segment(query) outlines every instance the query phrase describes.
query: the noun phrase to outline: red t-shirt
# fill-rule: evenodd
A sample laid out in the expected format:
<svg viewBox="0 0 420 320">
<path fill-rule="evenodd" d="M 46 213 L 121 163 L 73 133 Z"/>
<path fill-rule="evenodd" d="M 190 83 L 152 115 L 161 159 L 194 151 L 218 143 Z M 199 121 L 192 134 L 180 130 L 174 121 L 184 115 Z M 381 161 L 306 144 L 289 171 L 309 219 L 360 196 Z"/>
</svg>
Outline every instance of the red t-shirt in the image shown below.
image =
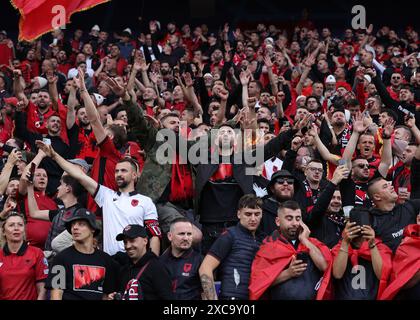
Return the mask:
<svg viewBox="0 0 420 320">
<path fill-rule="evenodd" d="M 0 252 L 0 300 L 36 300 L 38 295 L 36 288 L 36 283 L 45 280 L 48 275 L 48 263 L 44 256 L 43 251 L 37 248 L 24 243 L 16 254 L 9 252 L 7 245 Z"/>
<path fill-rule="evenodd" d="M 10 61 L 13 57 L 13 51 L 11 47 L 9 47 L 8 43 L 0 43 L 0 65 L 4 64 L 8 66 L 9 66 L 9 59 Z"/>
<path fill-rule="evenodd" d="M 117 188 L 115 180 L 115 167 L 117 163 L 122 157 L 120 153 L 116 148 L 112 140 L 107 136 L 99 145 L 98 143 L 99 151 L 99 155 L 94 161 L 92 168 L 91 177 L 100 184 L 113 190 L 116 190 Z M 88 197 L 88 210 L 96 213 L 97 207 L 96 203 L 90 194 Z"/>
<path fill-rule="evenodd" d="M 25 213 L 27 218 L 26 231 L 26 237 L 29 244 L 44 250 L 45 246 L 45 242 L 48 236 L 51 226 L 51 222 L 32 218 L 29 214 L 28 203 L 26 195 L 24 201 L 25 209 Z M 36 190 L 34 194 L 39 210 L 57 210 L 57 205 L 53 199 L 42 193 Z"/>
</svg>

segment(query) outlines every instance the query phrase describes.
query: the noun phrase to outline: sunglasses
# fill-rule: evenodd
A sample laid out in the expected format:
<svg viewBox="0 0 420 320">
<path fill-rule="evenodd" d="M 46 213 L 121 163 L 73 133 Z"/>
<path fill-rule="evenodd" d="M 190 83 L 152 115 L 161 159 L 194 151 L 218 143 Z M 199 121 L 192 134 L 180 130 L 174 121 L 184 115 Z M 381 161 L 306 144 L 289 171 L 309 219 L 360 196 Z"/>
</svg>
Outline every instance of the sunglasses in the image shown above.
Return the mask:
<svg viewBox="0 0 420 320">
<path fill-rule="evenodd" d="M 276 180 L 276 183 L 279 184 L 284 184 L 285 181 L 288 184 L 292 184 L 294 183 L 294 179 L 288 178 L 280 178 Z"/>
<path fill-rule="evenodd" d="M 369 164 L 357 164 L 356 166 L 361 169 L 367 168 L 368 170 L 370 168 Z"/>
<path fill-rule="evenodd" d="M 392 77 L 393 80 L 400 80 L 402 78 L 400 77 Z"/>
</svg>

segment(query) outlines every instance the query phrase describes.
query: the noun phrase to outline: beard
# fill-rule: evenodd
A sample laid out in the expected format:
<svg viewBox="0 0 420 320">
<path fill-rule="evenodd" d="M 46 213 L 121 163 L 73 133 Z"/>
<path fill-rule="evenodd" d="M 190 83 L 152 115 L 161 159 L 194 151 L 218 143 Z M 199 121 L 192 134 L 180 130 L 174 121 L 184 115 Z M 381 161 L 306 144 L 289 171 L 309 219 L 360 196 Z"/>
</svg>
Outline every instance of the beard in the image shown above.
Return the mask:
<svg viewBox="0 0 420 320">
<path fill-rule="evenodd" d="M 127 187 L 129 183 L 125 180 L 117 180 L 116 183 L 118 188 L 123 189 Z"/>
</svg>

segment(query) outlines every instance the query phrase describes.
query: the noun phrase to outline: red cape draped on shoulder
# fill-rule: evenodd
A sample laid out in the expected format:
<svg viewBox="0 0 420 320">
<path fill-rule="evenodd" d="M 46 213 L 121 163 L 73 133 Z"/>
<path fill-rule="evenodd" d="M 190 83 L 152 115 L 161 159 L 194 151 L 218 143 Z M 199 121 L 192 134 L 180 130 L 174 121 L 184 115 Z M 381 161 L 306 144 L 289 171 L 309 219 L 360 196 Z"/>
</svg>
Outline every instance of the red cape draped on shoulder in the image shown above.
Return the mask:
<svg viewBox="0 0 420 320">
<path fill-rule="evenodd" d="M 300 252 L 309 252 L 308 248 L 300 243 L 297 250 L 280 235 L 276 230 L 272 235 L 267 237 L 264 241 L 256 255 L 252 265 L 249 289 L 250 293 L 250 300 L 258 300 L 265 292 L 280 274 L 290 263 L 293 256 Z M 327 262 L 328 267 L 324 273 L 316 298 L 317 300 L 328 299 L 330 296 L 330 280 L 332 264 L 332 257 L 329 248 L 315 238 L 309 238 L 309 241 L 313 244 L 320 250 Z"/>
<path fill-rule="evenodd" d="M 407 226 L 404 231 L 404 238 L 402 241 L 395 254 L 392 265 L 392 271 L 390 283 L 379 298 L 381 300 L 392 300 L 400 290 L 420 269 L 420 225 L 411 224 Z"/>
<path fill-rule="evenodd" d="M 377 238 L 375 242 L 382 259 L 382 268 L 381 277 L 379 281 L 379 286 L 378 290 L 377 297 L 381 297 L 380 296 L 387 286 L 389 278 L 391 273 L 392 267 L 392 252 L 389 247 L 384 244 Z M 359 257 L 369 261 L 371 261 L 371 255 L 369 247 L 366 240 L 359 249 L 355 249 L 350 246 L 349 245 L 348 254 L 351 262 L 353 266 L 357 265 Z M 338 254 L 341 246 L 341 240 L 331 251 L 334 260 Z"/>
</svg>

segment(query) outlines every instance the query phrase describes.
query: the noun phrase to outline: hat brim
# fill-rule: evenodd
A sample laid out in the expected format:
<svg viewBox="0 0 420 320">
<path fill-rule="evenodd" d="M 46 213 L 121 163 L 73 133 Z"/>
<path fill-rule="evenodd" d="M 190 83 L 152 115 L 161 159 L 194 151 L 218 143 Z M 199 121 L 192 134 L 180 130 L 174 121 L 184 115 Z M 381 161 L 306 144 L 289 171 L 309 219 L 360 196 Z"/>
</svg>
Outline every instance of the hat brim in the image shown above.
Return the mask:
<svg viewBox="0 0 420 320">
<path fill-rule="evenodd" d="M 93 224 L 89 221 L 89 219 L 79 217 L 75 216 L 77 217 L 72 217 L 67 220 L 66 219 L 65 226 L 66 230 L 71 234 L 71 228 L 72 222 L 78 220 L 82 220 L 87 221 L 90 226 L 95 230 L 94 235 L 95 236 L 96 236 L 100 233 L 100 229 L 95 225 L 91 225 Z"/>
</svg>

